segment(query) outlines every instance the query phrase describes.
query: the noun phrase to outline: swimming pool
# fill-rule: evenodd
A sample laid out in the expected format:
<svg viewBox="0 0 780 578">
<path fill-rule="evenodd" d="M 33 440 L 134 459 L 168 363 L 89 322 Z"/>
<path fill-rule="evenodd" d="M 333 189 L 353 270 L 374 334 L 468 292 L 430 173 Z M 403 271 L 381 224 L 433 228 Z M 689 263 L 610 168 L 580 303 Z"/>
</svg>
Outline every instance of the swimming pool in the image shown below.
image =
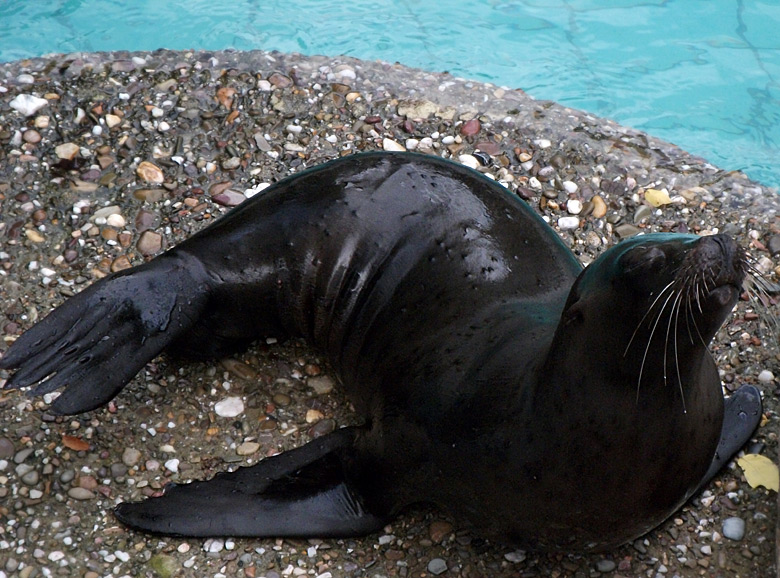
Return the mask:
<svg viewBox="0 0 780 578">
<path fill-rule="evenodd" d="M 780 3 L 772 0 L 624 0 L 619 3 L 605 0 L 443 0 L 435 3 L 423 1 L 337 0 L 233 0 L 226 4 L 203 0 L 135 1 L 108 0 L 31 2 L 27 0 L 0 1 L 0 62 L 57 52 L 118 50 L 258 48 L 387 60 L 525 90 L 537 98 L 550 99 L 612 119 L 675 143 L 725 169 L 741 169 L 765 185 L 780 187 L 780 33 Z"/>
</svg>

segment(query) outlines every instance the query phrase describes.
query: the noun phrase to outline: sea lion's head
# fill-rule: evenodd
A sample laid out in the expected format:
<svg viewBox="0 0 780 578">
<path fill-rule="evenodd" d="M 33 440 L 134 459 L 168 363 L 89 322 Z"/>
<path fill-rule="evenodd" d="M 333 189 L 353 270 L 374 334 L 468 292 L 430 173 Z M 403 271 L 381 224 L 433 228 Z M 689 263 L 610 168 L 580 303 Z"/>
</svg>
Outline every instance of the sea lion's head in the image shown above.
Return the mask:
<svg viewBox="0 0 780 578">
<path fill-rule="evenodd" d="M 607 251 L 583 271 L 572 288 L 559 325 L 553 348 L 561 353 L 576 343 L 590 343 L 583 364 L 607 368 L 602 371 L 618 371 L 639 387 L 647 382 L 681 381 L 681 373 L 698 366 L 703 356 L 709 357 L 707 346 L 738 300 L 748 267 L 744 252 L 730 237 L 721 234 L 703 237 L 679 234 L 646 234 L 621 242 Z"/>
</svg>

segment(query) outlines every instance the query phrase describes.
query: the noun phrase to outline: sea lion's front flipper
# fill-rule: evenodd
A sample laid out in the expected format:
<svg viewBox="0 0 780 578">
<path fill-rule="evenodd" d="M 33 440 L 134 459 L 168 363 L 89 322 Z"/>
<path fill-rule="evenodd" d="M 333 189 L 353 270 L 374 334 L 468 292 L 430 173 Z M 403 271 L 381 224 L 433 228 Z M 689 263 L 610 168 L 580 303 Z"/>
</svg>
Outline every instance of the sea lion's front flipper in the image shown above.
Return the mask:
<svg viewBox="0 0 780 578">
<path fill-rule="evenodd" d="M 240 468 L 233 472 L 219 474 L 210 480 L 170 486 L 161 497 L 135 503 L 122 503 L 115 510 L 116 517 L 129 527 L 161 534 L 200 537 L 228 536 L 277 537 L 344 537 L 362 535 L 378 530 L 386 523 L 386 518 L 368 512 L 359 492 L 349 480 L 346 465 L 350 459 L 356 428 L 344 428 L 301 447 L 266 459 L 253 466 Z"/>
<path fill-rule="evenodd" d="M 762 416 L 762 405 L 760 392 L 756 387 L 749 385 L 743 385 L 729 397 L 725 401 L 724 419 L 720 441 L 708 472 L 703 479 L 697 492 L 702 489 L 739 450 L 745 445 L 757 428 Z"/>
<path fill-rule="evenodd" d="M 207 300 L 207 279 L 196 259 L 164 256 L 143 265 L 123 271 L 100 280 L 68 300 L 18 338 L 0 359 L 0 368 L 17 370 L 7 382 L 7 388 L 23 387 L 39 383 L 31 390 L 30 395 L 41 395 L 65 387 L 50 409 L 55 413 L 72 414 L 95 409 L 112 399 L 140 369 L 197 321 Z"/>
</svg>

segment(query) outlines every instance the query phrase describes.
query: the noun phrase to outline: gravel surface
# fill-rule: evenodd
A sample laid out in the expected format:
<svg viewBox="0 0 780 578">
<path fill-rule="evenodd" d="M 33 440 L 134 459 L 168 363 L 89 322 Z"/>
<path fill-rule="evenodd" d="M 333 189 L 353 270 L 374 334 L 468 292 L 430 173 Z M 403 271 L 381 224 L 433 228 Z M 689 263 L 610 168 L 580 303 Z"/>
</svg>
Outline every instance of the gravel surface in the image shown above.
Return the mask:
<svg viewBox="0 0 780 578">
<path fill-rule="evenodd" d="M 728 173 L 646 134 L 512 90 L 384 63 L 260 52 L 159 52 L 147 53 L 73 54 L 0 65 L 0 351 L 51 308 L 99 277 L 138 264 L 191 234 L 268 184 L 306 167 L 356 151 L 413 149 L 452 158 L 495 177 L 541 212 L 586 263 L 618 240 L 642 231 L 728 232 L 747 248 L 767 280 L 775 282 L 780 240 L 777 195 L 737 173 Z M 775 577 L 776 494 L 750 487 L 734 465 L 665 524 L 638 541 L 606 554 L 588 556 L 523 552 L 485 541 L 436 511 L 420 508 L 403 515 L 382 533 L 358 540 L 188 540 L 153 537 L 124 530 L 109 513 L 117 502 L 158 492 L 167 482 L 202 478 L 295 446 L 355 420 L 322 358 L 299 342 L 261 343 L 237 358 L 194 364 L 164 357 L 154 361 L 105 409 L 65 419 L 47 414 L 45 400 L 0 390 L 0 576 L 267 576 L 465 576 Z M 773 304 L 743 300 L 712 346 L 727 389 L 751 382 L 764 391 L 766 419 L 749 450 L 777 459 L 778 362 Z"/>
</svg>

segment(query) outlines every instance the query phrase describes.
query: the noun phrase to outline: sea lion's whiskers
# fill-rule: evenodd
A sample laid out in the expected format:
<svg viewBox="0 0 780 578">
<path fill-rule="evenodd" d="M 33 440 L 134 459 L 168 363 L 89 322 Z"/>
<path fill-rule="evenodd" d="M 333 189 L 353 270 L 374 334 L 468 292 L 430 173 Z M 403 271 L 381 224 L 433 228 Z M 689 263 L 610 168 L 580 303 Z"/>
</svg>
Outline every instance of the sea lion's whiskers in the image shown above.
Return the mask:
<svg viewBox="0 0 780 578">
<path fill-rule="evenodd" d="M 680 371 L 678 341 L 678 330 L 680 309 L 684 300 L 683 295 L 684 287 L 680 289 L 673 309 L 674 313 L 674 358 L 675 366 L 681 398 L 683 413 L 687 415 L 687 410 L 683 386 Z M 669 330 L 667 329 L 667 335 Z"/>
<path fill-rule="evenodd" d="M 668 296 L 661 307 L 656 317 L 649 335 L 643 356 L 638 377 L 636 400 L 638 404 L 641 385 L 641 381 L 645 364 L 655 332 L 663 312 L 674 294 L 674 291 L 670 291 Z M 667 288 L 671 287 L 674 283 L 674 281 L 665 287 L 661 294 L 665 292 Z"/>
<path fill-rule="evenodd" d="M 653 309 L 658 301 L 664 294 L 675 282 L 675 280 L 673 280 L 665 286 L 651 304 L 643 316 L 638 323 L 623 353 L 623 357 L 625 357 L 634 339 L 642 325 L 642 324 Z"/>
</svg>

